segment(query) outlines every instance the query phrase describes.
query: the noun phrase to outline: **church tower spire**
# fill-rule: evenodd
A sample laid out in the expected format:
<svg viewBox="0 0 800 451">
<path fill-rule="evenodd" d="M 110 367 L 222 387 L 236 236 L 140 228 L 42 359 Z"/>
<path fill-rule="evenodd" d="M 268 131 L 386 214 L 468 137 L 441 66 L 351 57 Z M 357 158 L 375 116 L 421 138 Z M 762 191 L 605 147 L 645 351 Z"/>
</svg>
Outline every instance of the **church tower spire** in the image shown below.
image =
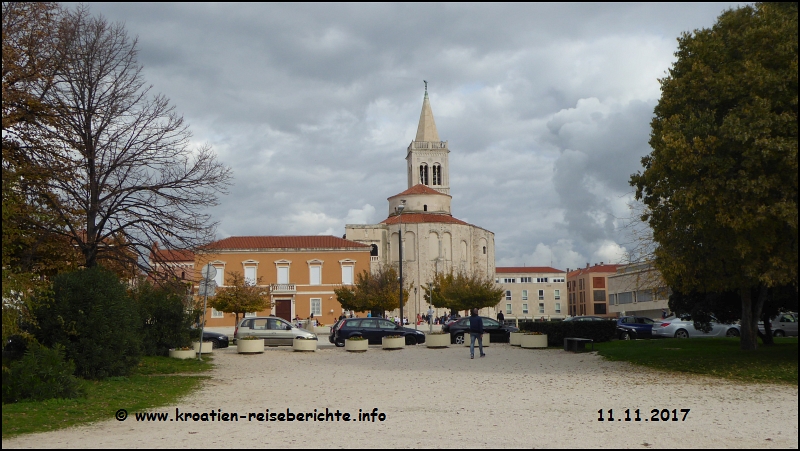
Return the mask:
<svg viewBox="0 0 800 451">
<path fill-rule="evenodd" d="M 407 149 L 408 188 L 421 184 L 436 190 L 441 193 L 449 195 L 449 150 L 447 141 L 440 140 L 433 116 L 427 89 L 427 81 L 425 81 L 425 90 L 422 108 L 416 136 Z"/>
</svg>

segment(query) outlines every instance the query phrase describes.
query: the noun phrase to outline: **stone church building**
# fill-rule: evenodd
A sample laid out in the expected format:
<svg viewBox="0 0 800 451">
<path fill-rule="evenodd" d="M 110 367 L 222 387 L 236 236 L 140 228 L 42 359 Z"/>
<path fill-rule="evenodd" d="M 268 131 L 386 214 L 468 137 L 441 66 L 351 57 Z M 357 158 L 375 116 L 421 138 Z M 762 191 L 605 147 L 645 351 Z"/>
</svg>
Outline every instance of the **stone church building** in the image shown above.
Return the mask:
<svg viewBox="0 0 800 451">
<path fill-rule="evenodd" d="M 424 300 L 422 287 L 432 281 L 436 272 L 456 272 L 477 273 L 488 278 L 495 278 L 495 252 L 494 233 L 480 227 L 461 221 L 452 215 L 449 179 L 449 147 L 447 141 L 441 141 L 438 135 L 426 88 L 416 137 L 407 147 L 406 160 L 408 189 L 388 198 L 388 217 L 379 224 L 364 225 L 346 224 L 346 239 L 370 245 L 372 250 L 370 267 L 373 272 L 382 265 L 397 265 L 399 261 L 400 236 L 403 243 L 403 278 L 405 286 L 409 289 L 409 299 L 405 299 L 404 315 L 410 319 L 417 313 L 424 313 L 428 308 Z"/>
</svg>

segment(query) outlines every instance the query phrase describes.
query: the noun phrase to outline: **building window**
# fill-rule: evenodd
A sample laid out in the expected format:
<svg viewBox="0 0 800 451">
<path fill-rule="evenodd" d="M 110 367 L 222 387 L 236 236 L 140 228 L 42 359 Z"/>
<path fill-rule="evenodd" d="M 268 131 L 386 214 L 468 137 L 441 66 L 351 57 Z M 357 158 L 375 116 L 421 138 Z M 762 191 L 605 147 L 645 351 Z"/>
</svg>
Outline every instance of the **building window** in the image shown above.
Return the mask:
<svg viewBox="0 0 800 451">
<path fill-rule="evenodd" d="M 520 279 L 520 283 L 532 283 L 532 277 L 521 277 Z"/>
<path fill-rule="evenodd" d="M 257 317 L 256 312 L 246 312 L 244 316 L 245 317 Z"/>
<path fill-rule="evenodd" d="M 528 290 L 522 290 L 522 300 L 524 301 L 528 300 Z"/>
<path fill-rule="evenodd" d="M 512 304 L 508 303 L 506 305 L 506 314 L 512 314 Z"/>
<path fill-rule="evenodd" d="M 378 256 L 378 247 L 376 244 L 372 244 L 371 247 L 370 255 L 376 257 Z"/>
<path fill-rule="evenodd" d="M 617 295 L 615 294 L 609 294 L 609 305 L 616 305 L 617 303 L 617 298 L 616 300 Z"/>
<path fill-rule="evenodd" d="M 546 278 L 536 278 L 536 282 L 539 283 L 546 283 L 548 282 L 548 278 L 544 277 Z"/>
<path fill-rule="evenodd" d="M 606 300 L 606 291 L 604 290 L 594 290 L 593 299 L 596 302 L 605 302 Z"/>
<path fill-rule="evenodd" d="M 319 298 L 312 298 L 310 301 L 310 307 L 311 313 L 315 316 L 322 316 L 321 299 Z"/>
<path fill-rule="evenodd" d="M 433 167 L 433 185 L 438 186 L 442 185 L 441 168 L 442 167 L 438 164 L 434 164 Z"/>
<path fill-rule="evenodd" d="M 211 317 L 214 318 L 222 318 L 224 317 L 224 313 L 213 308 L 211 310 Z"/>
<path fill-rule="evenodd" d="M 287 265 L 285 266 L 278 266 L 277 269 L 277 283 L 280 284 L 288 284 L 289 282 L 289 266 Z"/>
<path fill-rule="evenodd" d="M 633 292 L 625 292 L 617 294 L 617 298 L 618 304 L 629 304 L 633 303 Z"/>
<path fill-rule="evenodd" d="M 606 305 L 603 303 L 598 303 L 594 304 L 594 314 L 606 314 Z"/>
<path fill-rule="evenodd" d="M 561 312 L 561 303 L 555 303 L 555 313 L 560 314 Z"/>
<path fill-rule="evenodd" d="M 428 178 L 428 167 L 426 164 L 422 164 L 419 168 L 420 176 L 420 183 L 425 185 L 429 185 Z"/>
<path fill-rule="evenodd" d="M 216 274 L 214 280 L 217 286 L 220 287 L 224 286 L 224 271 L 225 267 L 223 266 L 216 266 L 215 264 Z"/>
<path fill-rule="evenodd" d="M 426 204 L 424 205 L 423 206 L 423 211 L 428 211 L 428 208 Z"/>
<path fill-rule="evenodd" d="M 553 278 L 552 281 L 554 283 L 561 283 L 565 282 L 565 279 L 563 278 Z"/>
<path fill-rule="evenodd" d="M 527 314 L 529 313 L 528 309 L 528 305 L 527 303 L 523 303 L 522 306 L 522 312 L 523 314 Z"/>
<path fill-rule="evenodd" d="M 486 246 L 483 246 L 483 254 L 486 254 L 487 253 L 487 249 Z"/>
<path fill-rule="evenodd" d="M 540 300 L 544 300 L 544 290 L 538 290 L 538 299 Z"/>
<path fill-rule="evenodd" d="M 256 283 L 256 274 L 257 266 L 245 266 L 244 269 L 245 277 L 244 275 L 245 284 L 247 285 L 254 286 Z"/>
<path fill-rule="evenodd" d="M 317 265 L 312 265 L 314 266 L 310 266 L 310 285 L 321 285 L 321 266 Z"/>
<path fill-rule="evenodd" d="M 554 299 L 556 300 L 560 300 L 560 291 L 561 290 L 557 289 L 555 290 L 554 291 Z"/>
<path fill-rule="evenodd" d="M 545 304 L 543 303 L 539 303 L 539 313 L 542 314 L 545 312 Z"/>
<path fill-rule="evenodd" d="M 515 283 L 516 279 L 514 278 L 504 278 L 503 281 L 503 283 Z"/>
<path fill-rule="evenodd" d="M 507 290 L 506 293 L 506 300 L 510 301 L 511 299 L 512 301 L 512 295 L 510 290 Z"/>
<path fill-rule="evenodd" d="M 353 285 L 353 271 L 354 267 L 350 265 L 345 266 L 344 264 L 342 267 L 342 284 L 345 285 Z"/>
<path fill-rule="evenodd" d="M 583 290 L 584 288 L 584 281 L 583 279 L 579 279 L 579 290 Z"/>
</svg>

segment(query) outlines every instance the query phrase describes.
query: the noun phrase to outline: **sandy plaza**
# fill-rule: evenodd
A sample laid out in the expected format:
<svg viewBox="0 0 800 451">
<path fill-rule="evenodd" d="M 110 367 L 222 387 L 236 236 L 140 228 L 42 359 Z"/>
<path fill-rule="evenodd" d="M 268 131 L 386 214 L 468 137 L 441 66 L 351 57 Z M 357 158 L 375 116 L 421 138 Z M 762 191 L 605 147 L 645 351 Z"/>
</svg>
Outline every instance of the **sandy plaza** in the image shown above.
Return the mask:
<svg viewBox="0 0 800 451">
<path fill-rule="evenodd" d="M 122 422 L 114 419 L 115 411 L 126 406 L 109 406 L 109 420 L 90 425 L 3 440 L 3 448 L 235 448 L 239 447 L 288 448 L 485 448 L 675 448 L 678 442 L 693 448 L 798 448 L 798 389 L 783 385 L 741 384 L 712 378 L 662 372 L 606 360 L 592 352 L 573 354 L 558 349 L 530 350 L 494 343 L 486 351 L 488 357 L 470 360 L 468 348 L 454 345 L 444 349 L 429 349 L 422 345 L 389 352 L 372 345 L 367 353 L 355 354 L 330 346 L 324 338 L 317 352 L 300 354 L 287 347 L 269 348 L 261 355 L 237 355 L 235 347 L 215 350 L 213 362 L 217 365 L 199 391 L 176 404 L 149 411 L 168 415 L 138 421 L 133 411 Z M 295 421 L 268 421 L 270 413 L 294 414 Z M 344 413 L 351 414 L 351 421 L 344 421 Z M 298 421 L 297 413 L 304 413 L 304 421 Z M 610 409 L 615 421 L 608 421 Z M 635 421 L 638 408 L 641 421 Z"/>
</svg>

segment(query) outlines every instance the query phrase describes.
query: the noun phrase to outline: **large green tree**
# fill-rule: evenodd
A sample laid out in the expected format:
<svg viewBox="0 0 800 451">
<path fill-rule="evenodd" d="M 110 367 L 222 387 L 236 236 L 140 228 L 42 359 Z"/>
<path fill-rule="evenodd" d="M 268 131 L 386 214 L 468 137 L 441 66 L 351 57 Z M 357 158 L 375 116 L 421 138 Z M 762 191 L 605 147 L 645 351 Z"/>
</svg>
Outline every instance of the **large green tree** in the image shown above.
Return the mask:
<svg viewBox="0 0 800 451">
<path fill-rule="evenodd" d="M 261 277 L 254 281 L 247 280 L 239 271 L 227 272 L 226 283 L 226 287 L 218 288 L 216 294 L 208 300 L 208 306 L 222 312 L 235 314 L 235 324 L 238 325 L 238 320 L 239 316 L 249 312 L 259 312 L 274 306 L 270 299 L 270 288 L 267 286 L 261 286 Z"/>
<path fill-rule="evenodd" d="M 375 273 L 371 273 L 366 270 L 357 275 L 355 284 L 351 286 L 342 286 L 334 290 L 338 300 L 344 309 L 359 312 L 371 312 L 376 315 L 382 315 L 387 311 L 397 309 L 399 305 L 399 295 L 400 291 L 398 271 L 392 266 L 387 265 L 379 268 Z M 408 300 L 408 289 L 403 287 L 403 298 Z"/>
<path fill-rule="evenodd" d="M 724 12 L 713 27 L 683 34 L 678 40 L 677 61 L 661 81 L 662 96 L 655 110 L 650 141 L 652 153 L 642 159 L 644 171 L 631 176 L 631 185 L 636 188 L 636 197 L 649 209 L 642 218 L 652 226 L 655 243 L 655 264 L 671 287 L 684 293 L 737 291 L 741 302 L 742 349 L 757 349 L 757 322 L 770 287 L 785 285 L 797 286 L 798 247 L 797 222 L 798 164 L 797 160 L 798 42 L 798 3 L 760 3 Z"/>
<path fill-rule="evenodd" d="M 482 276 L 476 273 L 470 274 L 460 272 L 458 273 L 437 273 L 429 286 L 422 288 L 425 292 L 424 298 L 428 303 L 440 308 L 446 308 L 452 311 L 468 310 L 474 308 L 495 307 L 500 301 L 503 295 L 503 288 L 497 287 L 492 277 Z"/>
</svg>

